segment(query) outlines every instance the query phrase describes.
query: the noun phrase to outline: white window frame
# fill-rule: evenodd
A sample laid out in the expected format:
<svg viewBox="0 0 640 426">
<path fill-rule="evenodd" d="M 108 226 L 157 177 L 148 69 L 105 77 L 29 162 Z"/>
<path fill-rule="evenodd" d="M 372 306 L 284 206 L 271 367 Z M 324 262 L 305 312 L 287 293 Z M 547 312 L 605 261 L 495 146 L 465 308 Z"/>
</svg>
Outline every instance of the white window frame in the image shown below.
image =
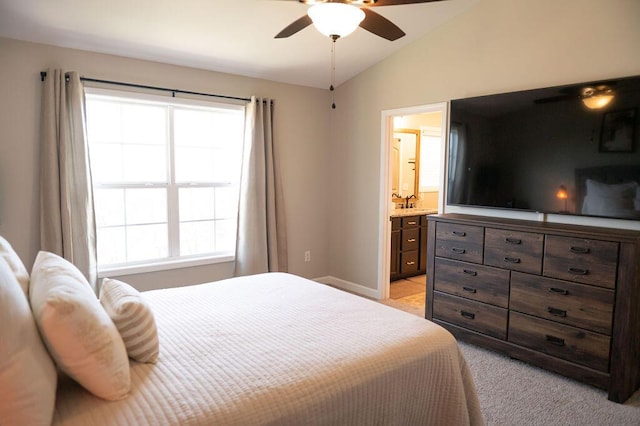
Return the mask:
<svg viewBox="0 0 640 426">
<path fill-rule="evenodd" d="M 421 137 L 421 149 L 420 147 L 421 157 L 420 162 L 421 172 L 428 169 L 430 166 L 434 167 L 439 166 L 441 155 L 440 155 L 443 149 L 441 141 L 441 132 L 440 128 L 434 127 L 421 127 L 420 133 Z M 425 178 L 429 175 L 426 173 L 420 173 L 419 192 L 437 192 L 440 190 L 439 177 L 437 182 L 434 177 L 434 180 L 430 182 Z M 438 145 L 437 156 L 433 151 L 431 145 Z M 438 172 L 438 176 L 442 175 Z"/>
<path fill-rule="evenodd" d="M 239 185 L 239 182 L 225 184 L 194 182 L 178 183 L 175 180 L 174 142 L 171 136 L 167 146 L 167 169 L 169 173 L 168 182 L 158 183 L 100 185 L 105 188 L 167 188 L 167 222 L 169 238 L 168 257 L 154 260 L 137 261 L 98 267 L 98 277 L 101 278 L 167 270 L 222 263 L 235 261 L 235 253 L 231 251 L 202 255 L 179 256 L 175 253 L 179 245 L 179 234 L 176 229 L 179 225 L 178 214 L 179 207 L 178 200 L 178 192 L 179 188 L 213 187 Z M 85 87 L 85 95 L 110 98 L 124 98 L 128 100 L 150 104 L 181 106 L 192 108 L 219 108 L 246 112 L 245 104 L 240 104 L 236 102 L 218 102 L 189 98 L 180 98 L 156 95 L 132 91 L 126 91 L 93 87 Z M 168 125 L 173 134 L 173 108 L 170 107 Z"/>
</svg>

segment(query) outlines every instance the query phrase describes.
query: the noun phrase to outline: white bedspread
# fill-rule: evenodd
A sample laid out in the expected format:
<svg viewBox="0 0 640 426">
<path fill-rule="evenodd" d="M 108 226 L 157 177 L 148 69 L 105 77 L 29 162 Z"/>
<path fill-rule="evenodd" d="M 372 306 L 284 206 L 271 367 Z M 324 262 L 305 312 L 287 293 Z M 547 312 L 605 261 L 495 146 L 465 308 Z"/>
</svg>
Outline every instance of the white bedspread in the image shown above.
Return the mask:
<svg viewBox="0 0 640 426">
<path fill-rule="evenodd" d="M 161 344 L 159 361 L 156 365 L 131 362 L 132 390 L 129 397 L 121 401 L 107 402 L 93 396 L 69 380 L 62 380 L 58 389 L 54 424 L 75 425 L 261 425 L 459 425 L 483 423 L 473 382 L 465 361 L 453 337 L 442 328 L 424 319 L 318 283 L 287 274 L 273 273 L 233 279 L 193 286 L 143 292 L 154 310 Z"/>
</svg>

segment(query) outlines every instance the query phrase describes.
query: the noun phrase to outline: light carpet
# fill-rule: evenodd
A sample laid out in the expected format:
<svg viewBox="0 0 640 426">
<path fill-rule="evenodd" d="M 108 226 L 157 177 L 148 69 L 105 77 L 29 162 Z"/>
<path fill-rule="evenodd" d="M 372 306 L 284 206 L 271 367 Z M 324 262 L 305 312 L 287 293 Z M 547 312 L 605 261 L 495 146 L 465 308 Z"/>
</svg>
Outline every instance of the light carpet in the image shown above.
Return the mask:
<svg viewBox="0 0 640 426">
<path fill-rule="evenodd" d="M 602 426 L 606 425 L 625 426 L 640 426 L 640 390 L 623 404 L 617 404 L 607 400 L 607 395 L 605 391 L 578 382 L 493 352 L 462 342 L 458 342 L 473 374 L 485 420 L 488 425 L 525 425 Z M 381 303 L 424 317 L 424 306 L 411 306 L 388 298 Z"/>
</svg>

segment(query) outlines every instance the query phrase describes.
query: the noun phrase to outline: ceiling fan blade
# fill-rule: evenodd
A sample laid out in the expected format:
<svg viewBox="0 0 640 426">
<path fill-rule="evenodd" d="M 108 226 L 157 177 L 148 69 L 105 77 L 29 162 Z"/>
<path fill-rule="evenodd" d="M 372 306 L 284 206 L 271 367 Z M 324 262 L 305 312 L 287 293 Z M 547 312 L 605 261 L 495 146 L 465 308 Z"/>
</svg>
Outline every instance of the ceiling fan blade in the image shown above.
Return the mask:
<svg viewBox="0 0 640 426">
<path fill-rule="evenodd" d="M 440 1 L 446 1 L 444 0 L 378 0 L 373 3 L 366 6 L 369 6 L 367 7 L 387 6 L 400 5 L 411 4 L 426 3 Z"/>
<path fill-rule="evenodd" d="M 397 26 L 386 18 L 367 8 L 361 8 L 365 14 L 364 20 L 360 23 L 360 27 L 374 34 L 391 41 L 397 40 L 406 34 Z"/>
<path fill-rule="evenodd" d="M 275 38 L 286 38 L 298 32 L 303 29 L 312 24 L 312 20 L 308 15 L 304 15 L 304 16 L 295 21 L 289 25 L 276 35 Z"/>
<path fill-rule="evenodd" d="M 571 100 L 576 100 L 580 98 L 576 95 L 574 96 L 572 95 L 561 95 L 557 96 L 553 96 L 544 98 L 535 99 L 533 103 L 540 104 L 558 102 L 562 101 Z"/>
</svg>

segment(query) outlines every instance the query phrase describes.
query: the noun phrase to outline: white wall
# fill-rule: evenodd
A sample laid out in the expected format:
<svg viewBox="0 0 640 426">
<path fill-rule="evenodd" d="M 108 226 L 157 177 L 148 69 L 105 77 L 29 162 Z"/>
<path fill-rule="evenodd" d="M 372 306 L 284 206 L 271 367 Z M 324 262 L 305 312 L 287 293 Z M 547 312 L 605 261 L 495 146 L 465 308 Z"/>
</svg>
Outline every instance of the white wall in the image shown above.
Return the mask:
<svg viewBox="0 0 640 426">
<path fill-rule="evenodd" d="M 288 237 L 290 272 L 312 278 L 328 275 L 328 217 L 325 212 L 328 196 L 327 176 L 330 109 L 328 91 L 182 67 L 24 42 L 0 38 L 0 173 L 0 234 L 9 240 L 30 269 L 39 248 L 39 175 L 38 168 L 39 158 L 38 137 L 40 106 L 40 72 L 50 67 L 78 71 L 82 76 L 241 97 L 257 96 L 275 98 L 275 117 L 274 130 L 282 169 Z M 209 281 L 230 277 L 233 271 L 233 263 L 227 263 L 158 273 L 119 277 L 142 289 L 146 289 Z M 312 262 L 304 263 L 304 250 L 312 250 Z"/>
<path fill-rule="evenodd" d="M 640 0 L 482 0 L 466 13 L 449 22 L 385 60 L 337 88 L 331 143 L 333 147 L 332 201 L 338 205 L 353 207 L 333 210 L 331 217 L 330 262 L 332 276 L 374 289 L 377 284 L 378 229 L 383 218 L 379 216 L 380 176 L 381 111 L 446 101 L 457 98 L 640 74 Z"/>
</svg>

